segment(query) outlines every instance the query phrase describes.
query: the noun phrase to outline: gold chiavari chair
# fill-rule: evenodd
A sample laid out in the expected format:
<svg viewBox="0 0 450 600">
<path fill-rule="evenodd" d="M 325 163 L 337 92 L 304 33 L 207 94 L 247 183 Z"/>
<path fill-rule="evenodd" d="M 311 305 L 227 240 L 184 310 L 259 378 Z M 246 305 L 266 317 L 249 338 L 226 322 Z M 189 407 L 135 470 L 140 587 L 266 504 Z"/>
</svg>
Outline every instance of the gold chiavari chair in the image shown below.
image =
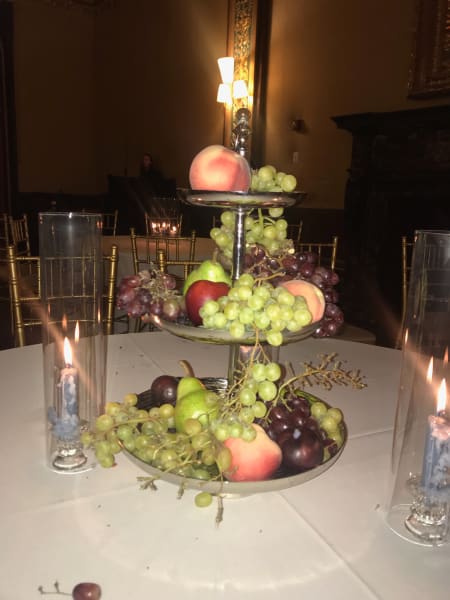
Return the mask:
<svg viewBox="0 0 450 600">
<path fill-rule="evenodd" d="M 142 270 L 146 269 L 150 266 L 156 264 L 158 251 L 163 250 L 168 260 L 195 260 L 196 240 L 196 232 L 192 231 L 190 236 L 174 236 L 170 235 L 157 237 L 136 234 L 135 229 L 131 227 L 130 232 L 130 237 L 133 263 L 135 275 Z"/>
<path fill-rule="evenodd" d="M 118 216 L 119 212 L 117 208 L 112 212 L 102 212 L 103 221 L 103 225 L 102 230 L 104 234 L 114 236 L 116 235 L 118 223 Z"/>
<path fill-rule="evenodd" d="M 40 342 L 40 329 L 42 321 L 40 258 L 35 256 L 18 256 L 14 245 L 9 245 L 8 250 L 8 266 L 13 314 L 13 327 L 16 346 L 24 346 L 28 343 Z M 109 256 L 104 257 L 104 299 L 105 307 L 104 330 L 108 335 L 113 333 L 118 254 L 117 246 L 113 245 Z M 68 258 L 67 261 L 80 260 L 75 258 Z M 25 334 L 30 331 L 30 338 Z"/>
<path fill-rule="evenodd" d="M 398 349 L 402 347 L 404 326 L 405 322 L 407 303 L 408 290 L 410 277 L 412 256 L 414 241 L 408 241 L 407 236 L 402 236 L 401 239 L 401 310 L 400 325 L 395 344 Z"/>
<path fill-rule="evenodd" d="M 29 234 L 28 221 L 27 215 L 23 213 L 22 217 L 15 219 L 11 216 L 9 218 L 9 222 L 11 234 L 11 241 L 14 245 L 16 249 L 16 256 L 30 256 L 31 254 Z"/>
</svg>

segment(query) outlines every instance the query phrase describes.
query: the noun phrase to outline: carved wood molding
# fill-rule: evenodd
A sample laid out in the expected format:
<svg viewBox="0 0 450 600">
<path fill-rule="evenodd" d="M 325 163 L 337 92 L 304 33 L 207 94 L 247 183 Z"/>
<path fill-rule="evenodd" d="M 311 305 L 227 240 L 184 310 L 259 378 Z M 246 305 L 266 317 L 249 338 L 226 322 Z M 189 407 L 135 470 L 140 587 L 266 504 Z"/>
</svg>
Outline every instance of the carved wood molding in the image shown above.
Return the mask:
<svg viewBox="0 0 450 600">
<path fill-rule="evenodd" d="M 441 95 L 450 95 L 450 0 L 416 0 L 416 25 L 414 49 L 412 57 L 412 64 L 410 72 L 409 93 L 409 98 L 423 98 Z"/>
</svg>

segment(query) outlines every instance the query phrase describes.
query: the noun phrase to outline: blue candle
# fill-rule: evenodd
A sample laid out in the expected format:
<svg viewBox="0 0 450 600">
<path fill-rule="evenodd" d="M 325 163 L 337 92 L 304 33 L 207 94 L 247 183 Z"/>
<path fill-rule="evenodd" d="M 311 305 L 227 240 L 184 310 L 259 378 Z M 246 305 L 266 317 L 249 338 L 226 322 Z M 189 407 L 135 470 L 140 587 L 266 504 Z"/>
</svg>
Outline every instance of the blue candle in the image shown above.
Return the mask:
<svg viewBox="0 0 450 600">
<path fill-rule="evenodd" d="M 57 434 L 59 438 L 72 439 L 78 435 L 78 427 L 79 423 L 78 412 L 78 372 L 76 368 L 72 366 L 72 351 L 69 340 L 65 337 L 64 342 L 64 358 L 66 366 L 61 371 L 59 384 L 61 392 L 61 404 L 60 413 L 58 421 Z"/>
<path fill-rule="evenodd" d="M 447 486 L 450 475 L 446 474 L 450 471 L 450 423 L 444 415 L 446 404 L 446 386 L 445 379 L 443 379 L 438 393 L 437 416 L 431 414 L 428 418 L 428 423 L 423 460 L 421 486 L 427 491 L 439 490 Z"/>
</svg>

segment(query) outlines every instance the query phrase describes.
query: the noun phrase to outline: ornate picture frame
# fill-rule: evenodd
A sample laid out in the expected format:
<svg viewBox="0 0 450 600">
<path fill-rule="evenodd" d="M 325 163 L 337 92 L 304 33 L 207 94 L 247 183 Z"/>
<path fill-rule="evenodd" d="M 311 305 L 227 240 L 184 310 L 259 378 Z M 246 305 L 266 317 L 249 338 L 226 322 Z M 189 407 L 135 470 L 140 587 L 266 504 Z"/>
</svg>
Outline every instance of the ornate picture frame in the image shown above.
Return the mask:
<svg viewBox="0 0 450 600">
<path fill-rule="evenodd" d="M 415 40 L 410 73 L 408 98 L 425 98 L 442 95 L 450 95 L 450 0 L 417 0 L 417 4 Z"/>
</svg>

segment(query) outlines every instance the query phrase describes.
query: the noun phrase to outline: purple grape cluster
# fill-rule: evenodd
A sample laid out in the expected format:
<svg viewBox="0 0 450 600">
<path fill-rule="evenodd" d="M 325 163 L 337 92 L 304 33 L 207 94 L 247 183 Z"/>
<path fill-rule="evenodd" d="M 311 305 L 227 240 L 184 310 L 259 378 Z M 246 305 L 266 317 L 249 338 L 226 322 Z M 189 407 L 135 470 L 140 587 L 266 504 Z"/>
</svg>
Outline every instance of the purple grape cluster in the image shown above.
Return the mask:
<svg viewBox="0 0 450 600">
<path fill-rule="evenodd" d="M 269 255 L 261 245 L 255 243 L 245 255 L 245 270 L 257 277 L 269 278 L 273 285 L 277 285 L 283 281 L 298 279 L 305 280 L 315 285 L 322 290 L 326 302 L 324 316 L 314 335 L 318 337 L 327 337 L 337 335 L 344 322 L 344 315 L 337 303 L 339 299 L 339 295 L 335 287 L 339 282 L 339 275 L 334 271 L 318 264 L 319 260 L 317 253 L 308 251 L 298 252 L 278 257 Z"/>
<path fill-rule="evenodd" d="M 313 468 L 328 458 L 336 454 L 341 444 L 339 439 L 323 427 L 319 421 L 311 412 L 311 405 L 307 399 L 298 394 L 290 393 L 283 404 L 277 404 L 271 408 L 266 419 L 262 424 L 268 436 L 280 446 L 283 455 L 282 466 L 289 472 L 296 473 Z"/>
<path fill-rule="evenodd" d="M 175 321 L 185 314 L 183 300 L 176 290 L 176 280 L 174 276 L 160 272 L 156 270 L 142 271 L 138 275 L 126 276 L 120 282 L 116 297 L 116 305 L 118 309 L 126 311 L 131 318 L 143 318 L 143 321 L 148 321 L 150 315 L 157 316 L 169 321 Z"/>
</svg>

